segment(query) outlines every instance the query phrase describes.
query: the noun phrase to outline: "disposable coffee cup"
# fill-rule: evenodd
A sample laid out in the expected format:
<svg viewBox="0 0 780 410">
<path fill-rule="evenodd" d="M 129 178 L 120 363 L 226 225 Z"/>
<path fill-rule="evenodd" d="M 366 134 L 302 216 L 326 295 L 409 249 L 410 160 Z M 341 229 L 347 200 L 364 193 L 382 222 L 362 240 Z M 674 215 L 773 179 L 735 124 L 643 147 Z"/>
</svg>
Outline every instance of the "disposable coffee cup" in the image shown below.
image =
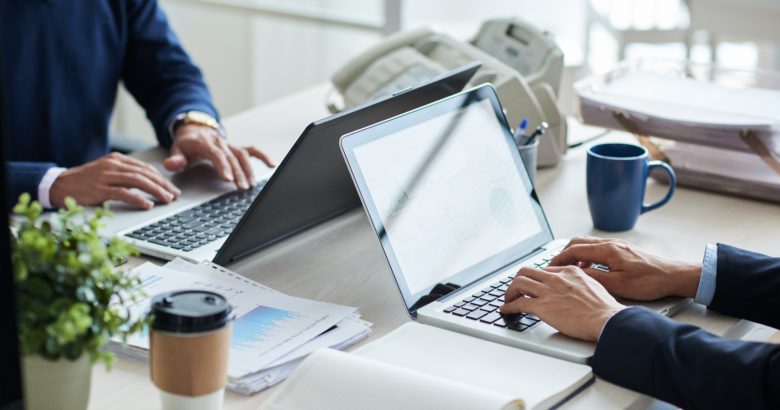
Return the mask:
<svg viewBox="0 0 780 410">
<path fill-rule="evenodd" d="M 153 298 L 150 312 L 152 319 L 150 338 L 150 361 L 151 379 L 160 392 L 162 406 L 162 410 L 222 410 L 224 398 L 224 389 L 227 378 L 228 355 L 231 334 L 232 308 L 224 297 L 216 293 L 197 290 L 186 290 L 160 294 Z"/>
</svg>

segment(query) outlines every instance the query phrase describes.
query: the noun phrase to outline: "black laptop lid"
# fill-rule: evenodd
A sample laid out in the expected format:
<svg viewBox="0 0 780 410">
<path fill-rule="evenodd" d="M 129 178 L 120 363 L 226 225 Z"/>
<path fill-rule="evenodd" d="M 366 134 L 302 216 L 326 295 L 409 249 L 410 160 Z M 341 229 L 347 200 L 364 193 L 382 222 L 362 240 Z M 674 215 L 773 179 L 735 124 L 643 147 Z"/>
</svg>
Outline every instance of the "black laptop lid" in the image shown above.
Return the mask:
<svg viewBox="0 0 780 410">
<path fill-rule="evenodd" d="M 409 312 L 411 316 L 437 285 L 455 288 L 467 286 L 522 259 L 553 239 L 552 233 L 517 148 L 493 87 L 484 85 L 344 136 L 341 141 L 343 152 L 370 221 L 376 232 Z"/>
<path fill-rule="evenodd" d="M 303 132 L 229 237 L 218 252 L 213 261 L 224 266 L 272 244 L 358 206 L 360 202 L 339 149 L 338 140 L 343 135 L 459 92 L 482 65 L 476 62 L 452 71 L 414 88 L 374 102 L 362 105 L 310 124 Z"/>
</svg>

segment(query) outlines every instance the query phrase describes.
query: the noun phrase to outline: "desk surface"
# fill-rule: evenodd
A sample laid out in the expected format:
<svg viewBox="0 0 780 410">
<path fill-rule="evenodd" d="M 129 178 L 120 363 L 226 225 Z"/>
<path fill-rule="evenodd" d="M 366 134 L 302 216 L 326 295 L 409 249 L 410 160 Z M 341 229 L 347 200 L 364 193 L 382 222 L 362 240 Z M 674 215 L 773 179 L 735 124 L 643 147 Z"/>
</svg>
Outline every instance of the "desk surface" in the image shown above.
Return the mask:
<svg viewBox="0 0 780 410">
<path fill-rule="evenodd" d="M 282 242 L 229 268 L 271 287 L 296 296 L 358 306 L 364 318 L 375 325 L 370 340 L 382 336 L 409 319 L 374 234 L 361 210 L 355 210 Z M 679 188 L 673 199 L 665 207 L 642 216 L 634 230 L 616 235 L 656 253 L 683 260 L 700 261 L 706 244 L 720 241 L 766 253 L 773 253 L 780 248 L 775 232 L 780 231 L 778 205 Z M 240 114 L 225 121 L 231 139 L 240 145 L 253 144 L 262 148 L 279 162 L 307 123 L 325 116 L 324 97 L 328 86 L 323 84 Z M 585 148 L 581 147 L 568 152 L 559 167 L 538 171 L 537 189 L 556 237 L 587 235 L 605 236 L 592 228 L 585 193 Z M 147 364 L 118 358 L 113 370 L 108 373 L 101 364 L 94 369 L 90 408 L 134 409 L 159 408 L 158 394 L 149 379 Z M 648 398 L 598 379 L 593 385 L 567 403 L 566 408 L 623 408 L 651 403 Z M 677 315 L 675 319 L 699 325 L 716 334 L 736 335 L 738 320 L 709 312 L 700 305 L 693 305 Z M 227 392 L 225 409 L 255 409 L 273 392 L 274 388 L 250 398 Z M 647 196 L 649 201 L 664 195 L 666 187 L 650 181 Z M 630 141 L 630 137 L 622 133 L 612 133 L 598 141 Z M 587 132 L 575 126 L 573 132 Z"/>
</svg>

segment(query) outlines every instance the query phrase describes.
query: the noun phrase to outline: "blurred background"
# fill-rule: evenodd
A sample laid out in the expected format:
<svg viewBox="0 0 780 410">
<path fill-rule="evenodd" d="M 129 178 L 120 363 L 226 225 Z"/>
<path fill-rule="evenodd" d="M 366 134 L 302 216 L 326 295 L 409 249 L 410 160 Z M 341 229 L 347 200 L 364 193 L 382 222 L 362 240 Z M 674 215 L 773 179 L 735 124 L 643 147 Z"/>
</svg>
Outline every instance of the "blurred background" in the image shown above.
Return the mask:
<svg viewBox="0 0 780 410">
<path fill-rule="evenodd" d="M 566 62 L 558 104 L 566 113 L 571 107 L 570 83 L 589 74 L 608 71 L 619 60 L 641 57 L 689 58 L 695 61 L 714 62 L 725 67 L 751 69 L 780 69 L 780 0 L 547 0 L 543 2 L 531 0 L 276 0 L 159 0 L 185 47 L 203 72 L 223 118 L 326 80 L 352 57 L 394 32 L 426 26 L 464 40 L 472 38 L 484 20 L 497 17 L 519 17 L 552 34 L 564 53 Z M 142 111 L 125 91 L 121 89 L 112 123 L 112 133 L 154 144 L 153 132 Z"/>
</svg>

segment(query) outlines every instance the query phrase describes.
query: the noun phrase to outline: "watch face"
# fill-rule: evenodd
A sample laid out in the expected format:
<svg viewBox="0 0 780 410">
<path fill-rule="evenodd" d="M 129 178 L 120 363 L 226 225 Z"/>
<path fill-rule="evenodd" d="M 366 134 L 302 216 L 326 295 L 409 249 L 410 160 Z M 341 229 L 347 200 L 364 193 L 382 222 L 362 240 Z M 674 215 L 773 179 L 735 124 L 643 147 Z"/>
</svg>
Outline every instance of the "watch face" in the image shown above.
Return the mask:
<svg viewBox="0 0 780 410">
<path fill-rule="evenodd" d="M 216 120 L 211 116 L 205 113 L 197 111 L 191 111 L 186 114 L 187 119 L 193 122 L 204 124 L 209 124 L 216 123 Z"/>
<path fill-rule="evenodd" d="M 198 124 L 210 127 L 222 133 L 221 127 L 216 119 L 210 115 L 202 112 L 196 111 L 190 111 L 186 113 L 183 123 Z"/>
</svg>

